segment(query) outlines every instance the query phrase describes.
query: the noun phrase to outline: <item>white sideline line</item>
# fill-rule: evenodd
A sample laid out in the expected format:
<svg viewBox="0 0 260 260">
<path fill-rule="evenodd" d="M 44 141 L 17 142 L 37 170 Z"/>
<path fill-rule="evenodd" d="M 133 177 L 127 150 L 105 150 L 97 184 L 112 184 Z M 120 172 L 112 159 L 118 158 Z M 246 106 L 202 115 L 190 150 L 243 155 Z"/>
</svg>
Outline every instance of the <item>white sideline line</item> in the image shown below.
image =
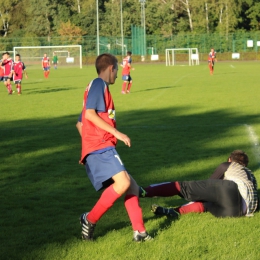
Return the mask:
<svg viewBox="0 0 260 260">
<path fill-rule="evenodd" d="M 245 124 L 250 140 L 251 140 L 253 152 L 257 161 L 257 162 L 259 165 L 260 168 L 260 149 L 259 144 L 258 137 L 252 127 L 252 126 Z"/>
</svg>

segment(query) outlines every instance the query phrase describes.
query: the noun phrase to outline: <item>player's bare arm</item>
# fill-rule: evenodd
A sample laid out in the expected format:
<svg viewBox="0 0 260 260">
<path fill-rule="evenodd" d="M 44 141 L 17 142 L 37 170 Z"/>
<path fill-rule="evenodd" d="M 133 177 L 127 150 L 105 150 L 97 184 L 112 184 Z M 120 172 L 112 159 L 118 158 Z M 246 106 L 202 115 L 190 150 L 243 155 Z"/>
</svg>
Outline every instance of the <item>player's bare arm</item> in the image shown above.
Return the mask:
<svg viewBox="0 0 260 260">
<path fill-rule="evenodd" d="M 28 79 L 28 75 L 26 71 L 24 70 L 23 72 L 25 76 L 26 79 Z"/>
<path fill-rule="evenodd" d="M 78 121 L 76 125 L 76 127 L 81 137 L 82 135 L 82 123 Z"/>
<path fill-rule="evenodd" d="M 102 129 L 112 134 L 119 140 L 125 143 L 125 145 L 129 146 L 129 147 L 131 146 L 131 142 L 130 138 L 126 135 L 120 132 L 109 124 L 99 117 L 94 109 L 87 109 L 85 114 L 85 118 L 90 121 L 97 126 Z"/>
</svg>

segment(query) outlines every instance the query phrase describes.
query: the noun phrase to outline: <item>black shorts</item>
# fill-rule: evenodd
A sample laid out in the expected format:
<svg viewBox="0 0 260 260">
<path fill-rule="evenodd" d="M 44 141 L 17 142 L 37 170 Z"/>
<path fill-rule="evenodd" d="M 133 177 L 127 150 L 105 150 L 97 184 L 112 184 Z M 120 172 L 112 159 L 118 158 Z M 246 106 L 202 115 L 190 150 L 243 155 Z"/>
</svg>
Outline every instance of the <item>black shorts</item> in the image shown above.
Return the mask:
<svg viewBox="0 0 260 260">
<path fill-rule="evenodd" d="M 187 181 L 179 182 L 181 189 L 180 193 L 186 200 L 191 201 L 199 201 L 203 202 L 206 211 L 211 213 L 217 217 L 236 217 L 243 216 L 242 209 L 242 198 L 239 191 L 236 183 L 232 181 L 225 180 L 207 179 L 209 180 L 197 181 Z"/>
</svg>

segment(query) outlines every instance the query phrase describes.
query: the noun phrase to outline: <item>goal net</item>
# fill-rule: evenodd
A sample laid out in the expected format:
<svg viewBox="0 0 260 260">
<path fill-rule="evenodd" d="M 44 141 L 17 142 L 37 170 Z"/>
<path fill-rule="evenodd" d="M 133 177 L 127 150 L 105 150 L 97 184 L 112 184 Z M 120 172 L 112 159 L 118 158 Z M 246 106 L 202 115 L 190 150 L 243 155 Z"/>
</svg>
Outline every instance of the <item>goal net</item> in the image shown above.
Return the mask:
<svg viewBox="0 0 260 260">
<path fill-rule="evenodd" d="M 58 56 L 58 65 L 62 67 L 71 66 L 78 66 L 82 69 L 82 46 L 80 45 L 64 45 L 60 46 L 29 46 L 17 47 L 13 47 L 13 55 L 15 59 L 15 55 L 19 53 L 21 55 L 21 59 L 25 64 L 26 66 L 31 65 L 37 65 L 41 66 L 41 62 L 44 55 L 46 53 L 49 58 L 51 63 L 54 55 Z"/>
<path fill-rule="evenodd" d="M 174 48 L 172 49 L 167 49 L 165 50 L 166 62 L 166 66 L 183 65 L 190 65 L 188 66 L 195 65 L 199 65 L 199 56 L 198 49 L 196 48 Z"/>
</svg>

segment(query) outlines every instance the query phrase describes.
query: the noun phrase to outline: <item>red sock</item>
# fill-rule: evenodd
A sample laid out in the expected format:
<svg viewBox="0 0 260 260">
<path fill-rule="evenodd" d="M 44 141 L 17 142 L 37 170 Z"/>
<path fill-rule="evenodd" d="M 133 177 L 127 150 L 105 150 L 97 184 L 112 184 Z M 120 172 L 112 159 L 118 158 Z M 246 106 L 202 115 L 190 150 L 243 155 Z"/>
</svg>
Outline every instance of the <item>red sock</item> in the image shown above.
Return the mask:
<svg viewBox="0 0 260 260">
<path fill-rule="evenodd" d="M 190 212 L 197 213 L 201 213 L 205 211 L 204 208 L 204 207 L 203 203 L 199 202 L 190 202 L 190 203 L 183 205 L 177 208 L 174 208 L 174 210 L 175 210 L 181 214 L 181 215 L 183 214 L 192 213 Z"/>
<path fill-rule="evenodd" d="M 123 82 L 122 89 L 122 91 L 126 92 L 125 91 L 127 82 Z"/>
<path fill-rule="evenodd" d="M 142 214 L 142 210 L 140 206 L 139 205 L 139 198 L 135 195 L 126 195 L 125 198 L 125 206 L 129 217 L 132 224 L 132 227 L 134 231 L 139 230 L 137 231 L 142 232 L 146 231 L 145 227 L 144 226 Z"/>
<path fill-rule="evenodd" d="M 21 92 L 21 86 L 17 85 L 19 86 L 16 86 L 16 88 L 19 95 Z"/>
<path fill-rule="evenodd" d="M 151 185 L 143 189 L 147 192 L 146 197 L 155 197 L 153 196 L 167 197 L 171 196 L 178 195 L 180 191 L 180 186 L 178 182 L 165 182 L 167 183 L 163 183 L 155 184 Z"/>
<path fill-rule="evenodd" d="M 7 84 L 7 88 L 9 93 L 12 93 L 12 89 L 11 84 Z"/>
<path fill-rule="evenodd" d="M 129 83 L 127 89 L 127 91 L 130 91 L 132 84 L 133 83 Z"/>
<path fill-rule="evenodd" d="M 46 79 L 46 71 L 44 71 L 44 76 Z"/>
<path fill-rule="evenodd" d="M 47 79 L 50 73 L 50 71 L 47 71 Z"/>
<path fill-rule="evenodd" d="M 101 195 L 101 196 L 95 205 L 89 213 L 87 217 L 87 218 L 90 222 L 94 224 L 95 223 L 103 216 L 103 214 L 111 208 L 116 200 L 122 195 L 120 195 L 117 193 L 115 191 L 112 184 L 109 187 L 105 189 Z"/>
</svg>

